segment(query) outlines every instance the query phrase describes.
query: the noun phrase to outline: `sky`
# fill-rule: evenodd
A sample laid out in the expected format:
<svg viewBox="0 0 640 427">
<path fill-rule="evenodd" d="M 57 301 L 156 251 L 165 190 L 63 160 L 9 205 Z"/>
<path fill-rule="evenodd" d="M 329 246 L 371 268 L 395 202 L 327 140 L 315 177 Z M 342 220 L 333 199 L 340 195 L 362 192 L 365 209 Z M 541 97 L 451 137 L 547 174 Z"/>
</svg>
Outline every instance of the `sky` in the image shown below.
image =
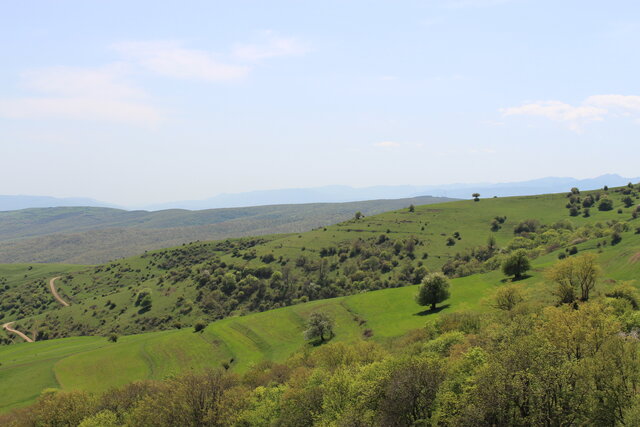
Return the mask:
<svg viewBox="0 0 640 427">
<path fill-rule="evenodd" d="M 637 177 L 640 154 L 640 2 L 572 0 L 267 1 L 118 1 L 67 0 L 20 2 L 4 1 L 0 18 L 0 194 L 19 194 L 88 197 L 132 207 L 175 200 L 203 199 L 221 193 L 334 185 L 431 185 L 461 182 L 507 182 L 551 176 L 593 177 L 607 172 Z"/>
</svg>

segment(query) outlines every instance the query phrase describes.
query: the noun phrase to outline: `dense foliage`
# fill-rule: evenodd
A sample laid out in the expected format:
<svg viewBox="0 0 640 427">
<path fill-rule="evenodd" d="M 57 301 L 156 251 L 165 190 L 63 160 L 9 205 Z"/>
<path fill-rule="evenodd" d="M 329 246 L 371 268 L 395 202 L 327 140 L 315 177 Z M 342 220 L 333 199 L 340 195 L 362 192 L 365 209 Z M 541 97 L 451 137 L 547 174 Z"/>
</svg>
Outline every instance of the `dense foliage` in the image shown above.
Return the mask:
<svg viewBox="0 0 640 427">
<path fill-rule="evenodd" d="M 439 316 L 438 320 L 387 345 L 364 341 L 352 344 L 337 343 L 307 348 L 295 354 L 284 365 L 267 362 L 256 365 L 241 377 L 218 369 L 174 378 L 163 382 L 151 381 L 136 383 L 98 395 L 82 392 L 45 391 L 36 404 L 0 419 L 3 425 L 28 426 L 68 425 L 95 426 L 143 425 L 148 426 L 302 426 L 321 425 L 403 426 L 422 425 L 457 426 L 484 425 L 596 425 L 600 426 L 637 425 L 640 420 L 640 343 L 636 332 L 640 324 L 640 315 L 627 298 L 638 299 L 634 293 L 625 297 L 618 294 L 579 304 L 543 307 L 520 299 L 486 314 L 465 312 Z"/>
</svg>

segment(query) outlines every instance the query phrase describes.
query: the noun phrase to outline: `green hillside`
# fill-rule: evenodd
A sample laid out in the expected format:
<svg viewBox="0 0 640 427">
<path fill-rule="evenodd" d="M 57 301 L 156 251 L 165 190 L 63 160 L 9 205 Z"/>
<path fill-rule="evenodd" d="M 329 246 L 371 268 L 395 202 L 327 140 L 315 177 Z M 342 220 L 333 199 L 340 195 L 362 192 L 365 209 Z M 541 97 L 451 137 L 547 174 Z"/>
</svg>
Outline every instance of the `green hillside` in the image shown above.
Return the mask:
<svg viewBox="0 0 640 427">
<path fill-rule="evenodd" d="M 635 189 L 622 188 L 604 192 L 585 192 L 581 197 L 585 200 L 597 197 L 612 201 L 612 209 L 601 211 L 594 205 L 588 214 L 570 215 L 571 198 L 563 194 L 453 202 L 419 206 L 412 212 L 408 209 L 357 219 L 303 233 L 195 243 L 174 248 L 155 251 L 66 275 L 58 281 L 59 292 L 71 303 L 70 307 L 16 304 L 2 311 L 1 322 L 14 321 L 22 330 L 43 334 L 51 338 L 68 336 L 116 333 L 131 334 L 190 325 L 199 320 L 211 321 L 225 317 L 282 307 L 307 301 L 346 295 L 366 291 L 417 284 L 428 271 L 444 270 L 452 277 L 493 270 L 506 254 L 518 248 L 528 249 L 532 257 L 600 237 L 605 244 L 612 232 L 633 232 L 635 203 L 626 208 L 623 198 L 638 197 Z M 486 246 L 490 236 L 494 242 L 490 249 Z M 5 305 L 16 298 L 3 298 Z M 34 315 L 28 317 L 21 314 L 26 310 Z"/>
<path fill-rule="evenodd" d="M 176 209 L 156 211 L 129 211 L 108 208 L 76 207 L 42 208 L 0 212 L 0 263 L 53 262 L 84 264 L 96 264 L 141 253 L 146 250 L 157 249 L 200 240 L 217 240 L 226 238 L 277 233 L 300 232 L 346 220 L 357 211 L 370 215 L 414 205 L 437 203 L 452 199 L 425 196 L 412 198 L 339 203 L 323 203 L 263 206 L 240 208 L 212 209 L 195 211 Z"/>
<path fill-rule="evenodd" d="M 227 364 L 234 370 L 242 372 L 262 360 L 283 361 L 292 353 L 305 345 L 302 332 L 305 320 L 312 311 L 322 311 L 330 314 L 335 320 L 336 341 L 353 342 L 363 339 L 365 330 L 370 330 L 371 340 L 386 343 L 414 329 L 420 328 L 440 313 L 449 313 L 463 310 L 483 311 L 488 309 L 487 300 L 497 288 L 504 285 L 502 272 L 493 272 L 451 280 L 452 296 L 444 310 L 435 314 L 428 313 L 413 300 L 417 286 L 388 289 L 350 296 L 317 301 L 245 316 L 230 318 L 211 323 L 202 333 L 195 333 L 193 328 L 187 328 L 120 337 L 116 344 L 103 337 L 75 337 L 0 347 L 0 382 L 4 386 L 0 392 L 0 410 L 4 411 L 31 403 L 44 388 L 54 387 L 66 390 L 79 389 L 102 391 L 140 379 L 160 379 L 186 371 Z M 604 268 L 605 277 L 597 291 L 603 293 L 614 284 L 608 280 L 631 280 L 637 278 L 640 267 L 640 236 L 629 235 L 623 242 L 600 253 L 599 259 Z M 543 270 L 554 262 L 557 254 L 550 254 L 535 260 L 531 277 L 518 283 L 530 296 L 541 301 L 552 298 L 542 276 Z"/>
<path fill-rule="evenodd" d="M 635 206 L 624 208 L 622 188 L 607 195 L 615 203 L 612 210 L 600 211 L 593 207 L 590 216 L 571 216 L 569 207 L 575 205 L 566 194 L 447 203 L 434 206 L 418 206 L 413 213 L 407 209 L 343 223 L 307 233 L 194 244 L 155 252 L 64 276 L 59 292 L 72 303 L 69 308 L 45 307 L 35 316 L 19 319 L 14 311 L 4 315 L 4 321 L 16 320 L 17 328 L 25 332 L 47 329 L 51 335 L 106 334 L 115 331 L 121 335 L 116 344 L 103 337 L 75 337 L 0 347 L 0 379 L 6 391 L 0 392 L 0 404 L 4 410 L 28 404 L 46 387 L 100 391 L 142 378 L 163 378 L 172 374 L 207 366 L 227 366 L 240 373 L 261 360 L 281 361 L 305 345 L 302 334 L 306 318 L 314 311 L 329 312 L 336 322 L 336 341 L 354 342 L 365 338 L 385 345 L 441 315 L 427 312 L 412 300 L 417 288 L 411 285 L 425 270 L 436 271 L 454 265 L 452 285 L 452 297 L 440 313 L 488 310 L 487 300 L 504 282 L 504 275 L 491 264 L 505 255 L 501 252 L 480 263 L 476 256 L 454 255 L 458 252 L 477 253 L 491 235 L 504 253 L 524 246 L 534 260 L 530 278 L 518 282 L 532 300 L 548 303 L 553 301 L 542 272 L 575 245 L 575 251 L 596 253 L 605 273 L 596 290 L 601 294 L 618 281 L 637 279 L 640 269 L 640 224 L 632 216 Z M 540 220 L 537 232 L 513 232 L 531 217 Z M 187 326 L 199 319 L 209 320 L 231 316 L 211 323 L 201 334 Z M 142 292 L 151 296 L 152 305 L 146 312 L 135 304 Z M 260 311 L 264 302 L 292 306 L 236 317 L 250 311 Z M 222 293 L 229 273 L 238 274 L 235 288 Z M 234 300 L 248 285 L 255 291 L 241 300 Z M 291 280 L 283 289 L 284 276 L 273 282 L 276 269 Z M 332 297 L 331 292 L 354 295 L 304 302 L 309 299 Z M 131 331 L 138 332 L 156 329 L 171 330 L 123 336 Z M 508 217 L 497 227 L 492 224 L 496 217 Z M 283 290 L 297 298 L 279 296 Z M 384 272 L 383 263 L 388 262 L 392 269 Z M 225 312 L 223 304 L 236 307 Z M 611 244 L 616 233 L 621 241 Z M 397 254 L 394 249 L 398 241 L 401 247 Z M 414 242 L 410 252 L 406 242 Z"/>
</svg>

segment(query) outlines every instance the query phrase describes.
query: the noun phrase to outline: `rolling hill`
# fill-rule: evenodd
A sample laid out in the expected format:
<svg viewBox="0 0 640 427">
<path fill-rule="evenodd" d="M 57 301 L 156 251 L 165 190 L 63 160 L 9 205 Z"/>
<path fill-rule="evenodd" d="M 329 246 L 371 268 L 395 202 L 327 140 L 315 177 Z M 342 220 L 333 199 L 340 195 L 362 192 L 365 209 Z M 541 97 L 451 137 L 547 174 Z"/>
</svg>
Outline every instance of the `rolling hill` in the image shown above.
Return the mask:
<svg viewBox="0 0 640 427">
<path fill-rule="evenodd" d="M 32 262 L 94 264 L 137 254 L 142 252 L 199 240 L 217 240 L 225 238 L 272 233 L 300 232 L 346 220 L 359 210 L 365 215 L 371 215 L 412 205 L 427 204 L 451 200 L 445 198 L 419 197 L 407 199 L 371 200 L 363 202 L 266 206 L 192 211 L 175 209 L 150 212 L 91 207 L 68 207 L 33 209 L 0 212 L 0 262 L 7 263 Z"/>
<path fill-rule="evenodd" d="M 153 252 L 72 273 L 64 266 L 19 266 L 7 280 L 2 301 L 12 300 L 12 309 L 3 308 L 3 322 L 14 321 L 17 328 L 27 333 L 44 332 L 51 337 L 69 337 L 0 347 L 0 380 L 7 385 L 0 394 L 0 405 L 4 411 L 31 403 L 44 387 L 100 391 L 138 379 L 164 377 L 189 369 L 226 364 L 240 373 L 261 360 L 281 361 L 305 344 L 301 333 L 309 313 L 320 310 L 332 314 L 336 323 L 336 340 L 350 342 L 365 338 L 386 344 L 440 315 L 426 312 L 414 302 L 416 275 L 451 267 L 452 297 L 440 313 L 468 310 L 482 311 L 488 308 L 486 301 L 504 282 L 504 275 L 491 264 L 513 249 L 525 248 L 533 259 L 532 275 L 519 283 L 532 300 L 549 302 L 553 300 L 543 276 L 544 270 L 567 253 L 594 252 L 604 270 L 604 278 L 597 287 L 600 294 L 617 282 L 639 278 L 640 224 L 632 215 L 637 203 L 637 191 L 623 188 L 594 192 L 463 201 L 416 207 L 345 222 L 306 233 L 267 236 L 188 245 Z M 53 274 L 62 274 L 59 290 L 72 306 L 53 305 L 44 280 Z M 582 207 L 580 215 L 572 216 L 572 208 L 590 197 L 613 201 L 611 210 Z M 492 244 L 502 249 L 481 264 L 477 254 Z M 42 300 L 34 304 L 14 298 L 24 289 Z M 200 334 L 187 327 L 198 321 L 211 322 Z M 114 332 L 121 336 L 115 344 L 102 337 Z M 634 203 L 627 208 L 624 198 L 632 196 Z M 140 303 L 149 295 L 150 306 Z M 33 277 L 20 276 L 34 270 Z M 495 243 L 486 244 L 491 235 Z"/>
</svg>

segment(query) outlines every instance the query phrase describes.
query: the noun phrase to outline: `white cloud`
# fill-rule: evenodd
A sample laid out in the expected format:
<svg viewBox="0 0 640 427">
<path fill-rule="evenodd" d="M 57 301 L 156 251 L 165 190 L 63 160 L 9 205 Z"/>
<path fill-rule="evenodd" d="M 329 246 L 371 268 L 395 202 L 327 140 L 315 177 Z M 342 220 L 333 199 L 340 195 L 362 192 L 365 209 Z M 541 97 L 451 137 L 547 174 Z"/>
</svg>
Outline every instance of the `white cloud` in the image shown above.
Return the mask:
<svg viewBox="0 0 640 427">
<path fill-rule="evenodd" d="M 373 145 L 377 147 L 388 148 L 393 148 L 401 146 L 401 144 L 397 142 L 391 141 L 381 141 L 383 142 L 374 143 Z"/>
<path fill-rule="evenodd" d="M 148 70 L 161 75 L 177 78 L 203 80 L 211 82 L 229 81 L 245 77 L 249 72 L 249 67 L 241 65 L 228 64 L 219 60 L 211 53 L 201 50 L 184 48 L 177 42 L 167 42 L 149 41 L 147 42 L 127 42 L 115 44 L 112 48 Z"/>
<path fill-rule="evenodd" d="M 640 116 L 640 96 L 617 95 L 613 94 L 611 95 L 596 95 L 588 97 L 579 105 L 574 106 L 563 102 L 554 100 L 548 101 L 541 101 L 525 104 L 521 106 L 502 109 L 500 110 L 504 116 L 524 115 L 544 117 L 557 122 L 566 123 L 573 131 L 580 131 L 583 125 L 591 122 L 602 121 L 608 116 L 624 115 L 625 116 Z"/>
<path fill-rule="evenodd" d="M 264 39 L 257 43 L 249 44 L 239 43 L 234 46 L 233 51 L 233 56 L 241 60 L 253 62 L 265 59 L 278 57 L 300 55 L 307 52 L 307 48 L 295 38 L 288 38 L 277 36 L 273 32 L 269 31 L 262 34 Z"/>
<path fill-rule="evenodd" d="M 55 67 L 31 70 L 23 74 L 23 86 L 38 93 L 36 95 L 17 98 L 0 98 L 0 117 L 15 119 L 43 119 L 47 118 L 93 120 L 145 124 L 154 124 L 159 121 L 161 115 L 157 109 L 146 103 L 144 92 L 125 81 L 126 67 L 121 64 L 114 64 L 105 67 L 95 68 Z"/>
</svg>

